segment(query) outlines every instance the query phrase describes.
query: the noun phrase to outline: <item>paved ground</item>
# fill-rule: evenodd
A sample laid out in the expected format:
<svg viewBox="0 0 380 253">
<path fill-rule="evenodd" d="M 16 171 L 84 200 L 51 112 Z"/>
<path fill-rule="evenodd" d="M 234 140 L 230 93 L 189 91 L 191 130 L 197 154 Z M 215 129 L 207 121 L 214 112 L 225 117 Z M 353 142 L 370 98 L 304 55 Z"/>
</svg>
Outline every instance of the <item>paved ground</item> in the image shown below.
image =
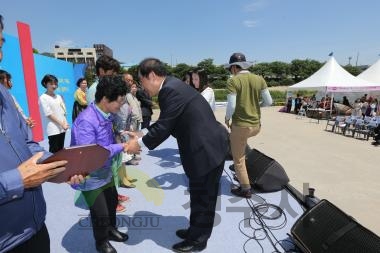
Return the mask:
<svg viewBox="0 0 380 253">
<path fill-rule="evenodd" d="M 296 115 L 277 112 L 281 107 L 267 107 L 262 109 L 262 130 L 259 135 L 249 140 L 249 145 L 276 159 L 285 169 L 293 186 L 302 191 L 306 183 L 316 189 L 316 195 L 320 198 L 326 198 L 344 211 L 358 220 L 362 224 L 380 236 L 380 217 L 378 209 L 380 205 L 380 148 L 374 147 L 368 141 L 356 139 L 325 131 L 326 121 L 322 121 L 318 124 L 308 118 L 296 119 Z M 219 121 L 224 122 L 225 107 L 218 107 L 215 114 Z M 155 111 L 154 118 L 158 117 L 159 112 Z"/>
</svg>

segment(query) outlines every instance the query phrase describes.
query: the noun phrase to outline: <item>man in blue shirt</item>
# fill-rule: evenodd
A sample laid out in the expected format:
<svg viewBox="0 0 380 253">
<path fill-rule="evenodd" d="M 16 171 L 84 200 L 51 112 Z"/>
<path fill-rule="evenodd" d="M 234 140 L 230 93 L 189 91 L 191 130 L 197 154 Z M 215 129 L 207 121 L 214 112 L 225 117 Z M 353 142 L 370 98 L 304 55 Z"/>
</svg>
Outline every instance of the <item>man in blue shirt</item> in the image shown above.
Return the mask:
<svg viewBox="0 0 380 253">
<path fill-rule="evenodd" d="M 19 253 L 28 252 L 50 252 L 50 241 L 48 232 L 45 224 L 46 210 L 46 206 L 42 190 L 41 184 L 64 170 L 66 161 L 59 161 L 47 164 L 38 164 L 39 161 L 51 155 L 35 142 L 31 140 L 26 123 L 18 112 L 14 104 L 12 97 L 6 88 L 0 84 L 0 160 L 1 161 L 0 172 L 0 252 L 15 252 Z M 0 16 L 0 51 L 4 41 L 2 36 L 3 24 L 1 14 Z M 72 183 L 78 183 L 83 180 L 83 177 L 74 176 L 71 180 Z"/>
</svg>

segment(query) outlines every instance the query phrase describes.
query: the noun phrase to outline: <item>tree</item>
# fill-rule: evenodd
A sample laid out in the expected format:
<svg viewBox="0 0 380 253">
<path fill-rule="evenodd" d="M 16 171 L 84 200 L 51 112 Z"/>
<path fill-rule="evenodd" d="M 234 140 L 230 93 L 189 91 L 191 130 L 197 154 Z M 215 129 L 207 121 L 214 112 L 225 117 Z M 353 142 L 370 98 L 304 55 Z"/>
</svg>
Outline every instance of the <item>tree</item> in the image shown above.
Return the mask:
<svg viewBox="0 0 380 253">
<path fill-rule="evenodd" d="M 181 64 L 178 64 L 174 67 L 172 69 L 172 74 L 178 78 L 182 80 L 183 78 L 186 74 L 187 73 L 191 71 L 192 67 L 184 63 L 179 63 Z"/>
<path fill-rule="evenodd" d="M 197 67 L 200 68 L 204 69 L 208 75 L 213 74 L 214 74 L 216 70 L 216 66 L 213 63 L 213 59 L 209 58 L 203 60 L 197 64 Z"/>
<path fill-rule="evenodd" d="M 268 63 L 259 63 L 252 66 L 249 69 L 251 72 L 261 76 L 265 79 L 270 79 L 273 75 L 273 73 L 270 67 L 270 64 Z"/>
<path fill-rule="evenodd" d="M 271 73 L 273 74 L 275 79 L 280 80 L 287 77 L 290 71 L 290 66 L 288 63 L 277 61 L 276 61 L 269 64 L 269 68 L 271 69 Z"/>
<path fill-rule="evenodd" d="M 317 70 L 321 68 L 322 65 L 323 64 L 317 61 L 308 59 L 304 60 L 302 60 L 296 59 L 291 62 L 290 68 L 290 72 L 292 76 L 293 74 L 293 78 L 296 83 L 307 78 L 317 71 Z"/>
<path fill-rule="evenodd" d="M 348 65 L 342 67 L 351 74 L 355 76 L 359 75 L 362 71 L 362 69 L 356 66 Z"/>
<path fill-rule="evenodd" d="M 138 65 L 132 65 L 134 66 L 130 66 L 127 70 L 126 72 L 132 75 L 134 80 L 138 81 Z"/>
<path fill-rule="evenodd" d="M 90 67 L 87 65 L 85 72 L 85 78 L 88 84 L 88 86 L 91 86 L 94 82 L 96 78 L 95 69 L 94 67 Z"/>
</svg>

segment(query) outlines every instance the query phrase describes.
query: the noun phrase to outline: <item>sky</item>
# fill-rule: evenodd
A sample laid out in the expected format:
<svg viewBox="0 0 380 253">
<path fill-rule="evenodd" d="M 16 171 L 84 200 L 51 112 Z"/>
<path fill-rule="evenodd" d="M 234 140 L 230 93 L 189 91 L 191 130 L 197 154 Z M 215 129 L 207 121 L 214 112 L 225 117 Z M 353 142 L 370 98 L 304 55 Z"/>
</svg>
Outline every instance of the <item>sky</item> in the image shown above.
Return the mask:
<svg viewBox="0 0 380 253">
<path fill-rule="evenodd" d="M 295 59 L 311 59 L 323 62 L 327 60 L 329 53 L 333 51 L 335 59 L 342 65 L 371 65 L 380 58 L 380 0 L 374 0 L 200 0 L 109 0 L 105 1 L 67 0 L 62 1 L 50 0 L 1 0 L 0 13 L 4 16 L 5 26 L 4 32 L 17 37 L 16 21 L 20 21 L 29 24 L 31 29 L 33 47 L 41 53 L 52 52 L 55 45 L 66 47 L 91 47 L 99 42 L 113 49 L 113 57 L 127 65 L 137 64 L 146 57 L 156 57 L 173 66 L 179 63 L 194 65 L 205 59 L 212 58 L 216 65 L 227 63 L 231 54 L 235 52 L 245 53 L 247 60 L 257 63 L 277 61 L 290 62 Z"/>
</svg>

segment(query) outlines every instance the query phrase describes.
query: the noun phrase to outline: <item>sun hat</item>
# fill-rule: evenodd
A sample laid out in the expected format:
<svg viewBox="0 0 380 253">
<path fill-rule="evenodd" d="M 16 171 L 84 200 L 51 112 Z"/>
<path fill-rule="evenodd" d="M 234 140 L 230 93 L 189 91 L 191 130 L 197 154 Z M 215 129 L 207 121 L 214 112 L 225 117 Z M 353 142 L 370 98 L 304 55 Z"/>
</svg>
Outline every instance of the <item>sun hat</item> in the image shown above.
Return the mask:
<svg viewBox="0 0 380 253">
<path fill-rule="evenodd" d="M 224 65 L 224 68 L 229 69 L 231 66 L 236 65 L 240 66 L 243 69 L 247 69 L 254 64 L 253 63 L 253 62 L 246 61 L 246 58 L 244 54 L 240 53 L 236 52 L 238 53 L 233 53 L 230 58 L 229 63 Z"/>
</svg>

